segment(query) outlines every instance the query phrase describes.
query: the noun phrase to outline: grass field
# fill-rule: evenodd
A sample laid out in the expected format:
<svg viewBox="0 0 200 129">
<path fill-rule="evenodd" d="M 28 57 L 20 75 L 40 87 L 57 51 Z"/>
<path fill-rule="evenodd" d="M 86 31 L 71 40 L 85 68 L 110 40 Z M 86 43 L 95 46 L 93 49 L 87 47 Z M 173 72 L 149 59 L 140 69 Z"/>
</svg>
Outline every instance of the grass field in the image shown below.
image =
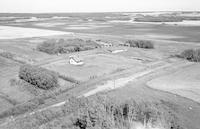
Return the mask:
<svg viewBox="0 0 200 129">
<path fill-rule="evenodd" d="M 153 88 L 162 90 L 177 94 L 183 96 L 187 98 L 189 98 L 195 101 L 200 102 L 200 97 L 199 90 L 200 92 L 199 86 L 200 82 L 199 77 L 199 73 L 198 68 L 199 70 L 199 64 L 196 64 L 178 71 L 172 74 L 168 75 L 158 78 L 155 79 L 147 83 L 149 86 Z"/>
<path fill-rule="evenodd" d="M 106 75 L 121 69 L 125 69 L 124 70 L 129 68 L 135 66 L 135 69 L 140 69 L 142 68 L 142 64 L 140 62 L 132 60 L 127 58 L 114 56 L 115 55 L 100 54 L 95 55 L 83 56 L 83 59 L 85 64 L 82 66 L 74 66 L 69 64 L 69 58 L 67 58 L 64 60 L 63 60 L 46 65 L 44 67 L 58 72 L 63 75 L 72 77 L 73 78 L 80 81 L 84 81 Z M 79 55 L 80 57 L 82 56 L 80 55 Z"/>
</svg>

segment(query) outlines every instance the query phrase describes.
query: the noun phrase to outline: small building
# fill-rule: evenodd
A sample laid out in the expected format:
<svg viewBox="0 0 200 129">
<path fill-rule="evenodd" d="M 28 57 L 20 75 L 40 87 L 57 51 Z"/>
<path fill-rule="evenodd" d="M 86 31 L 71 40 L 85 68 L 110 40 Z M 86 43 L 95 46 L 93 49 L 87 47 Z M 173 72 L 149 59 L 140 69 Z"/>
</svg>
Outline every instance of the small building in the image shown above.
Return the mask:
<svg viewBox="0 0 200 129">
<path fill-rule="evenodd" d="M 119 46 L 124 46 L 124 43 L 120 43 Z"/>
<path fill-rule="evenodd" d="M 76 65 L 83 65 L 85 63 L 81 60 L 83 59 L 78 58 L 80 57 L 74 56 L 70 56 L 69 59 L 69 64 Z"/>
<path fill-rule="evenodd" d="M 112 47 L 114 45 L 111 43 L 105 42 L 101 40 L 95 40 L 97 41 L 97 45 L 98 44 L 102 47 Z"/>
<path fill-rule="evenodd" d="M 130 43 L 124 43 L 123 46 L 128 47 L 130 47 Z"/>
<path fill-rule="evenodd" d="M 119 46 L 121 46 L 130 47 L 130 43 L 125 42 L 127 43 L 120 43 Z"/>
<path fill-rule="evenodd" d="M 119 53 L 127 51 L 127 49 L 118 49 L 120 50 L 116 50 L 110 51 L 115 54 L 118 53 Z"/>
</svg>

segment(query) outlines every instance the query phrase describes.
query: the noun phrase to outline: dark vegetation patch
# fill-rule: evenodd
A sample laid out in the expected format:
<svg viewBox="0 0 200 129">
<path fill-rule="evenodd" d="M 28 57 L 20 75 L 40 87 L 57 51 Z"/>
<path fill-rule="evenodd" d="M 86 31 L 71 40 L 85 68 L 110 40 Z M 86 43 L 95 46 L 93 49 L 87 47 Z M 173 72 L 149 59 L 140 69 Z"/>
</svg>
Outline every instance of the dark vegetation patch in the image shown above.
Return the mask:
<svg viewBox="0 0 200 129">
<path fill-rule="evenodd" d="M 177 55 L 177 57 L 185 59 L 192 62 L 200 62 L 200 49 L 186 49 L 188 50 L 184 50 L 181 54 Z"/>
<path fill-rule="evenodd" d="M 149 125 L 150 124 L 154 127 L 159 125 L 167 129 L 184 129 L 178 124 L 179 120 L 170 108 L 162 103 L 137 103 L 133 100 L 127 100 L 123 102 L 119 102 L 115 99 L 106 97 L 102 95 L 100 96 L 96 96 L 89 98 L 77 98 L 68 96 L 67 103 L 63 106 L 50 109 L 39 112 L 37 112 L 33 115 L 22 118 L 8 125 L 8 129 L 13 127 L 11 126 L 18 127 L 21 129 L 32 128 L 39 128 L 40 126 L 53 129 L 55 127 L 59 127 L 65 129 L 114 129 L 112 128 L 119 129 L 128 129 L 133 128 L 132 125 L 133 122 L 139 122 L 143 124 Z M 56 123 L 51 124 L 54 120 Z"/>
<path fill-rule="evenodd" d="M 127 100 L 124 102 L 118 102 L 117 100 L 110 98 L 99 96 L 95 97 L 97 98 L 89 98 L 79 99 L 73 98 L 65 105 L 64 109 L 65 113 L 70 114 L 72 114 L 70 119 L 71 121 L 71 125 L 69 124 L 68 128 L 89 129 L 93 128 L 110 129 L 117 128 L 115 129 L 120 129 L 122 128 L 127 129 L 131 128 L 132 124 L 132 122 L 139 122 L 145 124 L 150 124 L 153 126 L 157 126 L 161 124 L 164 128 L 166 128 L 181 129 L 177 122 L 177 118 L 176 118 L 175 114 L 171 113 L 172 112 L 169 113 L 166 106 L 160 104 L 150 103 L 142 103 L 138 104 L 133 100 Z"/>
<path fill-rule="evenodd" d="M 20 67 L 19 74 L 19 78 L 26 81 L 31 84 L 37 87 L 42 89 L 47 90 L 51 88 L 56 87 L 59 85 L 58 82 L 58 78 L 57 74 L 53 72 L 43 68 L 35 66 L 29 65 L 24 65 Z"/>
<path fill-rule="evenodd" d="M 124 45 L 127 46 L 141 48 L 149 49 L 153 49 L 154 48 L 154 44 L 150 41 L 146 40 L 127 40 Z"/>
<path fill-rule="evenodd" d="M 90 40 L 76 39 L 51 39 L 49 40 L 43 42 L 43 43 L 38 45 L 37 48 L 40 51 L 50 54 L 56 54 L 60 53 L 61 54 L 75 52 L 84 51 L 93 49 L 98 48 L 101 46 L 99 45 L 95 42 Z"/>
</svg>

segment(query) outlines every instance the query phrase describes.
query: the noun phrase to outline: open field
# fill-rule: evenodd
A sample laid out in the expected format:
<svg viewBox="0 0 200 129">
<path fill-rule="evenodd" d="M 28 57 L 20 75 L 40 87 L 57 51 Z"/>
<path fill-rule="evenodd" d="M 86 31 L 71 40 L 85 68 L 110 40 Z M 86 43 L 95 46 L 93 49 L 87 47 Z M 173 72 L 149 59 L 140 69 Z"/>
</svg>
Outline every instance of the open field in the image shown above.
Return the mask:
<svg viewBox="0 0 200 129">
<path fill-rule="evenodd" d="M 105 13 L 91 14 L 17 14 L 13 16 L 10 13 L 5 19 L 3 13 L 0 18 L 3 19 L 0 23 L 0 125 L 0 129 L 21 129 L 20 124 L 26 129 L 26 125 L 31 128 L 37 120 L 33 121 L 29 120 L 36 115 L 35 119 L 40 118 L 41 112 L 62 112 L 64 107 L 68 104 L 68 97 L 71 95 L 77 98 L 93 98 L 97 93 L 116 98 L 120 102 L 132 99 L 138 103 L 147 103 L 157 104 L 156 109 L 161 104 L 170 115 L 177 118 L 179 126 L 185 129 L 199 129 L 200 117 L 200 83 L 199 72 L 200 66 L 198 62 L 190 62 L 186 60 L 175 57 L 186 49 L 196 49 L 200 48 L 199 40 L 200 42 L 199 31 L 200 27 L 198 19 L 200 16 L 198 13 L 192 14 L 177 13 L 176 15 L 184 20 L 180 22 L 152 22 L 137 22 L 133 20 L 139 15 L 136 13 Z M 41 89 L 34 84 L 19 78 L 19 69 L 23 64 L 27 64 L 47 69 L 58 78 L 58 86 L 48 90 Z M 58 119 L 60 122 L 55 129 L 60 129 L 62 124 L 66 124 L 65 121 L 69 120 L 68 116 L 59 116 L 53 117 L 56 113 L 49 119 L 40 124 L 36 124 L 33 128 L 38 129 L 46 129 Z M 138 48 L 125 45 L 127 40 L 146 40 L 152 43 L 153 49 Z M 51 48 L 58 47 L 59 51 L 53 54 L 47 53 L 38 50 L 38 46 L 50 40 L 53 40 L 49 44 Z M 80 50 L 87 45 L 78 43 L 78 41 L 86 41 L 101 46 L 89 49 Z M 158 12 L 156 13 L 141 13 L 142 16 L 151 15 L 157 18 L 161 15 L 169 16 L 176 14 Z M 77 65 L 70 62 L 71 57 L 76 57 L 82 61 L 84 65 Z M 82 47 L 73 47 L 73 40 Z M 54 44 L 65 42 L 65 45 L 61 46 Z M 71 44 L 67 42 L 68 38 L 72 40 Z M 187 21 L 192 18 L 196 19 L 196 21 Z M 71 47 L 72 51 L 68 51 L 67 47 Z M 26 120 L 27 124 L 21 124 Z M 183 129 L 178 127 L 172 129 Z M 42 80 L 44 78 L 37 77 Z"/>
<path fill-rule="evenodd" d="M 26 99 L 28 96 L 27 94 L 25 98 L 23 97 L 26 95 L 17 88 L 13 88 L 15 87 L 10 86 L 10 79 L 15 78 L 17 76 L 17 72 L 19 67 L 19 64 L 17 63 L 2 57 L 0 57 L 0 68 L 1 66 L 0 73 L 0 79 L 1 95 L 1 104 L 0 111 L 2 112 L 4 110 L 13 106 L 10 102 L 6 101 L 5 97 L 6 99 L 11 98 L 17 101 L 18 101 L 17 98 L 22 102 L 22 101 L 26 101 Z"/>
<path fill-rule="evenodd" d="M 197 64 L 190 66 L 180 70 L 172 74 L 157 78 L 152 80 L 147 83 L 150 87 L 161 90 L 166 91 L 180 95 L 198 102 L 200 102 L 200 97 L 199 90 L 200 92 L 199 82 L 200 84 L 199 77 L 199 73 L 198 68 L 199 70 L 199 65 Z"/>
</svg>

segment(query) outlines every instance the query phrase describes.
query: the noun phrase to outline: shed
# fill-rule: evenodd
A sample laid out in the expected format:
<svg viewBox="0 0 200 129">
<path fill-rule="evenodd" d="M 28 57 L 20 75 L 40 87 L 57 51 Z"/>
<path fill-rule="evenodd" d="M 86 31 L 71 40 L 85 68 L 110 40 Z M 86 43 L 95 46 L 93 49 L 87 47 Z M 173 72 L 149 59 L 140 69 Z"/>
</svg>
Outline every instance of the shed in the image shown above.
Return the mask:
<svg viewBox="0 0 200 129">
<path fill-rule="evenodd" d="M 100 47 L 112 47 L 114 45 L 112 43 L 101 41 L 103 40 L 95 40 L 98 42 L 96 43 L 102 46 Z"/>
</svg>

